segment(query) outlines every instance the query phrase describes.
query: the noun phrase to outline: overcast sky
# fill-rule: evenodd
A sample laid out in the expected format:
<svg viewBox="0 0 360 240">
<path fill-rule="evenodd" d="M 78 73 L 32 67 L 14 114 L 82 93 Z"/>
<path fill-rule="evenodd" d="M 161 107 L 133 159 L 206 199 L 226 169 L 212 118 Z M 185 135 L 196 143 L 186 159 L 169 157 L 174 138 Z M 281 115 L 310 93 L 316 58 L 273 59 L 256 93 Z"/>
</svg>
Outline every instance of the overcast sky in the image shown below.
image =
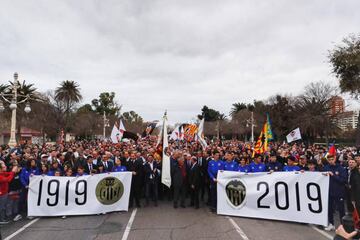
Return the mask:
<svg viewBox="0 0 360 240">
<path fill-rule="evenodd" d="M 84 99 L 83 103 L 88 103 L 104 91 L 115 91 L 118 104 L 123 104 L 123 111 L 134 110 L 146 120 L 159 119 L 167 108 L 170 122 L 190 121 L 199 113 L 202 106 L 207 105 L 228 115 L 232 104 L 236 102 L 251 102 L 255 99 L 265 99 L 277 93 L 299 94 L 309 82 L 322 80 L 337 84 L 326 57 L 330 49 L 351 33 L 360 33 L 360 0 L 301 0 L 297 1 L 281 0 L 267 1 L 185 0 L 178 1 L 134 0 L 62 1 L 34 0 L 8 0 L 0 3 L 0 77 L 1 83 L 11 80 L 14 72 L 19 72 L 20 78 L 34 84 L 41 91 L 55 89 L 63 79 L 79 82 Z"/>
</svg>

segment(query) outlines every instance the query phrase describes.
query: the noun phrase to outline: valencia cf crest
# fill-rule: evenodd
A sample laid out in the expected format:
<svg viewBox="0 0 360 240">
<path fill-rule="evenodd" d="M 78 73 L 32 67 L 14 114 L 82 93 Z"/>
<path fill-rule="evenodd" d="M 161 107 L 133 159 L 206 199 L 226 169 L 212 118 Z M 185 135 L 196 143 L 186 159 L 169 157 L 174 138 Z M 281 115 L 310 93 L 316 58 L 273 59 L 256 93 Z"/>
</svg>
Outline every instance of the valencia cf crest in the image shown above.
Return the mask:
<svg viewBox="0 0 360 240">
<path fill-rule="evenodd" d="M 246 187 L 243 182 L 238 179 L 234 179 L 234 180 L 229 181 L 226 186 L 226 193 L 228 201 L 230 202 L 233 207 L 238 208 L 242 206 L 245 201 L 246 195 Z"/>
</svg>

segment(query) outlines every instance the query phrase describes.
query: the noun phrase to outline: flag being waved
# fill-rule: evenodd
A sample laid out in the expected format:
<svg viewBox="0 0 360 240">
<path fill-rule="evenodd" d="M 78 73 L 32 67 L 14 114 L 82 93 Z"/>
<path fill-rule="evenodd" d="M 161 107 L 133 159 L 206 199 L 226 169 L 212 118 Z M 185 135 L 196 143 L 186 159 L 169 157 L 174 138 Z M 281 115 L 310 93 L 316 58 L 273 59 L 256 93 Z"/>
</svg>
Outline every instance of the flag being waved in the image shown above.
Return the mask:
<svg viewBox="0 0 360 240">
<path fill-rule="evenodd" d="M 119 143 L 123 137 L 124 133 L 126 130 L 123 123 L 121 119 L 120 118 L 120 122 L 115 122 L 111 133 L 111 137 L 110 137 L 112 142 L 115 143 Z"/>
<path fill-rule="evenodd" d="M 297 128 L 295 129 L 289 133 L 286 137 L 287 138 L 287 142 L 290 143 L 294 141 L 302 139 L 301 135 L 300 128 Z"/>
<path fill-rule="evenodd" d="M 149 123 L 146 128 L 143 132 L 141 137 L 144 138 L 150 135 L 151 135 L 151 134 L 156 127 L 156 126 L 158 122 L 159 121 L 154 121 L 150 123 Z"/>
<path fill-rule="evenodd" d="M 262 154 L 266 152 L 268 147 L 268 142 L 274 139 L 273 136 L 273 134 L 271 128 L 271 124 L 270 119 L 268 114 L 267 113 L 267 118 L 266 122 L 265 122 L 259 137 L 254 147 L 254 150 L 253 155 L 258 154 Z"/>
<path fill-rule="evenodd" d="M 197 131 L 195 139 L 200 143 L 203 149 L 204 151 L 208 145 L 207 144 L 204 138 L 203 130 L 204 128 L 204 118 L 203 118 L 200 123 Z"/>
</svg>

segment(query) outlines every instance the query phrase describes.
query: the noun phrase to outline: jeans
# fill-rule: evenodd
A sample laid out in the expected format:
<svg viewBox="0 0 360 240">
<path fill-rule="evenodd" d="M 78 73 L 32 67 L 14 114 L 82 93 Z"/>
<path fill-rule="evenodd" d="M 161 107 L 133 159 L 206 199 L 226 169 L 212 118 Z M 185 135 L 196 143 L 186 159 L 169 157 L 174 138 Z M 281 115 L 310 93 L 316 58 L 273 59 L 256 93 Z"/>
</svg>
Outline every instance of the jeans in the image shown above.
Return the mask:
<svg viewBox="0 0 360 240">
<path fill-rule="evenodd" d="M 5 195 L 0 196 L 0 221 L 4 221 L 6 218 L 6 209 L 8 198 L 8 194 L 3 194 Z"/>
<path fill-rule="evenodd" d="M 17 215 L 19 212 L 20 194 L 21 191 L 13 191 L 15 192 L 10 192 L 8 196 L 8 199 L 6 207 L 6 215 L 7 217 L 11 217 Z"/>
</svg>

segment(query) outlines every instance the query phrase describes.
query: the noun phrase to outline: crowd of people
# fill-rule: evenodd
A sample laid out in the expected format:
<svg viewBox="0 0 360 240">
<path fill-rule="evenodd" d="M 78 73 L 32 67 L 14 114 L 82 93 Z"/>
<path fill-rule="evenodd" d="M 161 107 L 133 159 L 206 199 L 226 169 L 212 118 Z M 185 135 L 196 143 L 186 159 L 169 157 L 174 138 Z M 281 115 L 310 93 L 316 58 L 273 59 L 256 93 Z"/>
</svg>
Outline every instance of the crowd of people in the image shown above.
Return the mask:
<svg viewBox="0 0 360 240">
<path fill-rule="evenodd" d="M 145 207 L 151 204 L 158 206 L 160 200 L 166 200 L 173 201 L 173 208 L 181 208 L 192 207 L 196 209 L 202 206 L 201 202 L 208 205 L 212 212 L 216 212 L 216 184 L 218 171 L 237 171 L 251 174 L 255 172 L 302 171 L 320 171 L 330 176 L 329 207 L 329 225 L 324 229 L 329 230 L 334 230 L 334 212 L 339 211 L 340 221 L 345 214 L 345 206 L 360 213 L 360 156 L 356 147 L 338 147 L 336 154 L 328 155 L 328 147 L 317 145 L 307 145 L 300 142 L 292 144 L 278 143 L 270 143 L 268 151 L 263 155 L 253 154 L 252 146 L 248 143 L 236 140 L 218 141 L 209 142 L 208 146 L 204 150 L 198 142 L 175 141 L 171 142 L 166 150 L 171 160 L 171 177 L 172 185 L 170 189 L 161 183 L 161 155 L 157 146 L 157 137 L 150 136 L 136 142 L 132 141 L 115 144 L 105 141 L 96 140 L 90 141 L 79 141 L 62 144 L 38 145 L 23 143 L 12 149 L 7 146 L 0 147 L 0 224 L 5 224 L 12 220 L 18 222 L 26 213 L 29 180 L 32 175 L 65 176 L 79 176 L 115 172 L 130 171 L 133 175 L 130 194 L 129 207 Z"/>
</svg>

